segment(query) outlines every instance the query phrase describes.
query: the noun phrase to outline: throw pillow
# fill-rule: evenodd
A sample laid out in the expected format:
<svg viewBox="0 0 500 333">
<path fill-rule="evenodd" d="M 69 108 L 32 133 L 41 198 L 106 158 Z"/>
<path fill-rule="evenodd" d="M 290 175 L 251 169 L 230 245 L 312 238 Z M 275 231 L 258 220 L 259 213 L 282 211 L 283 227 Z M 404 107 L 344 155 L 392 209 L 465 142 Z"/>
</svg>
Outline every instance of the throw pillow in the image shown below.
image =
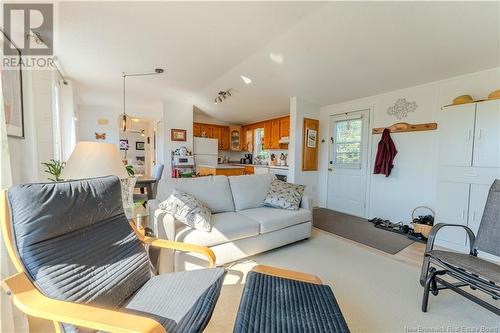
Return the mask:
<svg viewBox="0 0 500 333">
<path fill-rule="evenodd" d="M 159 208 L 174 216 L 177 220 L 197 230 L 210 232 L 212 228 L 211 219 L 211 212 L 201 201 L 190 195 L 181 191 L 174 189 L 171 195 L 166 200 L 159 204 Z"/>
<path fill-rule="evenodd" d="M 276 179 L 271 182 L 265 201 L 264 199 L 264 205 L 272 207 L 279 208 L 294 210 L 298 210 L 305 187 L 304 185 L 293 184 Z"/>
</svg>

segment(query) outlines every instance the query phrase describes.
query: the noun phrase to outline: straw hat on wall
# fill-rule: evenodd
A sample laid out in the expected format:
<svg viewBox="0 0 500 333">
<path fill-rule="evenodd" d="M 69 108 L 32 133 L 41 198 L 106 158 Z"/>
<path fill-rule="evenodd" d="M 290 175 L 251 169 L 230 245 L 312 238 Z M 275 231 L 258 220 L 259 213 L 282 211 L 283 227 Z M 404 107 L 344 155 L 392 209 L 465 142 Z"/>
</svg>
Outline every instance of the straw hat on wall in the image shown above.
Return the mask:
<svg viewBox="0 0 500 333">
<path fill-rule="evenodd" d="M 489 94 L 487 99 L 490 100 L 496 99 L 500 99 L 500 89 L 494 91 Z"/>
</svg>

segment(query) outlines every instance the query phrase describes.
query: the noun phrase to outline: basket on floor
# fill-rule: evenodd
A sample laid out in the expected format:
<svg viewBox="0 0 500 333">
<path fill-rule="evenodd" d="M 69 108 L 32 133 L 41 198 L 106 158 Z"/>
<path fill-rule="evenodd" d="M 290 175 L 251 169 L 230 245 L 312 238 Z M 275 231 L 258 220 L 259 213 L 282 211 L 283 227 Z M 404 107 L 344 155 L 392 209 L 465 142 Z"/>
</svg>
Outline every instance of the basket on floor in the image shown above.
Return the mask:
<svg viewBox="0 0 500 333">
<path fill-rule="evenodd" d="M 417 223 L 412 222 L 414 233 L 419 233 L 423 235 L 424 237 L 428 238 L 429 235 L 433 226 L 425 224 Z M 434 210 L 429 207 L 425 206 L 417 206 L 412 212 L 412 220 L 413 222 L 416 218 L 415 214 L 418 209 L 426 209 L 430 211 L 432 216 L 435 217 L 435 213 Z"/>
</svg>

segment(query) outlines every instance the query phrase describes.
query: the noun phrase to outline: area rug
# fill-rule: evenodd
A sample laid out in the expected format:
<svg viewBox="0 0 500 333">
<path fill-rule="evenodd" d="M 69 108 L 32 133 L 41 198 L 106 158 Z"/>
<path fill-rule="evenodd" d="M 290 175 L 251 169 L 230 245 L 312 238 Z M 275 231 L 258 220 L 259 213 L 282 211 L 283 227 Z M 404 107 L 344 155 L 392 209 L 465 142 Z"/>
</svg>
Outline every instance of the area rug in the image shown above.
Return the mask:
<svg viewBox="0 0 500 333">
<path fill-rule="evenodd" d="M 394 255 L 414 242 L 403 235 L 375 228 L 373 224 L 369 222 L 365 219 L 346 214 L 323 208 L 317 208 L 313 210 L 313 226 L 323 230 L 351 240 L 385 252 Z"/>
</svg>

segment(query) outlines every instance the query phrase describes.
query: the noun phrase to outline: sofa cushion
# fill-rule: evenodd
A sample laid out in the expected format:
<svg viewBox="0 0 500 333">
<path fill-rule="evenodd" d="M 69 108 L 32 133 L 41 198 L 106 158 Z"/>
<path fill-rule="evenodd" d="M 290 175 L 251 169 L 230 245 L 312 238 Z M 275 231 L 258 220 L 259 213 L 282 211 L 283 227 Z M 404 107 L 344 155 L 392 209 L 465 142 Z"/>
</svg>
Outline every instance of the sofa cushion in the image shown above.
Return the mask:
<svg viewBox="0 0 500 333">
<path fill-rule="evenodd" d="M 160 185 L 158 196 L 160 202 L 166 199 L 171 193 L 173 189 L 176 189 L 191 195 L 199 200 L 207 206 L 213 214 L 224 212 L 230 212 L 234 211 L 234 205 L 228 179 L 226 176 L 209 176 L 211 177 L 188 178 L 173 179 L 166 182 L 161 182 Z"/>
<path fill-rule="evenodd" d="M 262 207 L 266 198 L 270 184 L 275 178 L 275 174 L 262 174 L 258 175 L 230 176 L 229 181 L 236 211 L 253 208 Z"/>
<path fill-rule="evenodd" d="M 195 229 L 207 232 L 210 232 L 212 227 L 211 222 L 211 212 L 201 201 L 190 195 L 181 191 L 174 189 L 172 193 L 167 200 L 159 204 L 159 208 L 170 214 L 183 223 Z"/>
<path fill-rule="evenodd" d="M 255 236 L 259 234 L 260 224 L 255 220 L 240 214 L 232 212 L 226 212 L 212 215 L 212 228 L 211 232 L 206 232 L 193 229 L 188 227 L 182 226 L 177 227 L 175 241 L 190 243 L 205 246 L 213 246 L 244 238 Z"/>
<path fill-rule="evenodd" d="M 299 207 L 304 190 L 305 186 L 303 185 L 294 184 L 276 179 L 271 182 L 271 183 L 266 197 L 264 201 L 264 205 L 270 207 L 297 210 Z"/>
<path fill-rule="evenodd" d="M 262 207 L 258 208 L 249 209 L 238 212 L 240 214 L 257 221 L 260 225 L 260 233 L 262 234 L 274 231 L 298 224 L 310 221 L 312 220 L 312 216 L 311 211 L 305 209 L 291 210 L 267 207 Z"/>
</svg>

